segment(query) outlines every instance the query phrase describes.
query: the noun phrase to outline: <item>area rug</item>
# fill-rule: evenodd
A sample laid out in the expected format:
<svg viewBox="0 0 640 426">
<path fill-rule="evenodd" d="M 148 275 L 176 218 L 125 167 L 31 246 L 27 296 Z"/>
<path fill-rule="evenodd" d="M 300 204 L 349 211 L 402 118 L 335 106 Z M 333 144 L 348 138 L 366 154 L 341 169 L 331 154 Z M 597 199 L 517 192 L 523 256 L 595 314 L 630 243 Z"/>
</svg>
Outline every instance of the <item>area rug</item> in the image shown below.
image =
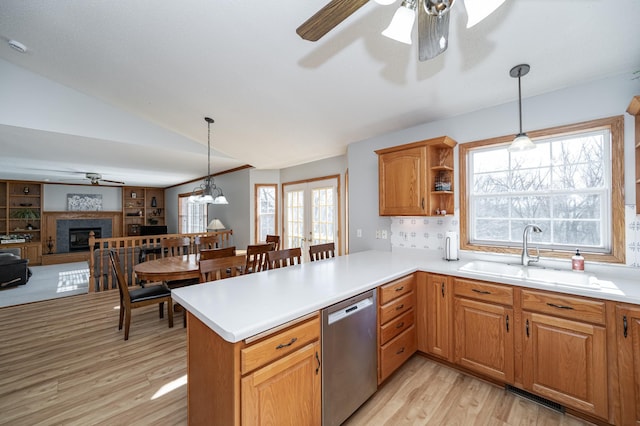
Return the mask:
<svg viewBox="0 0 640 426">
<path fill-rule="evenodd" d="M 5 289 L 0 292 L 0 307 L 3 307 L 51 299 L 87 293 L 89 280 L 89 270 L 87 262 L 76 262 L 56 265 L 36 266 L 30 267 L 32 275 L 27 284 Z"/>
</svg>

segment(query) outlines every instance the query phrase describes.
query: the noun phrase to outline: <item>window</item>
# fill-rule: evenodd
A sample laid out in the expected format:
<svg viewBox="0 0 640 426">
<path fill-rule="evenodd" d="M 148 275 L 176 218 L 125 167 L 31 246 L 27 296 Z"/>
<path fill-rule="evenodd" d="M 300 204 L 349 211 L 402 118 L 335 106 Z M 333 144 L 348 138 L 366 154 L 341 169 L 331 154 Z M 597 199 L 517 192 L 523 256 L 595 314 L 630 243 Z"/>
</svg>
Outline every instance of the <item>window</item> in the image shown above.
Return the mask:
<svg viewBox="0 0 640 426">
<path fill-rule="evenodd" d="M 619 232 L 623 217 L 623 146 L 622 117 L 606 119 L 529 133 L 536 144 L 536 150 L 510 154 L 507 148 L 511 138 L 501 138 L 460 145 L 461 193 L 461 243 L 463 249 L 518 253 L 521 248 L 523 230 L 526 224 L 533 223 L 539 226 L 544 232 L 531 235 L 533 240 L 540 248 L 543 255 L 563 257 L 577 248 L 593 260 L 624 262 L 624 232 Z"/>
<path fill-rule="evenodd" d="M 190 203 L 188 199 L 191 193 L 179 194 L 179 209 L 178 213 L 179 217 L 179 221 L 178 225 L 179 233 L 191 233 L 206 232 L 207 220 L 207 204 L 200 204 Z"/>
<path fill-rule="evenodd" d="M 256 243 L 265 241 L 267 235 L 273 235 L 277 234 L 277 184 L 255 184 L 255 239 Z"/>
</svg>

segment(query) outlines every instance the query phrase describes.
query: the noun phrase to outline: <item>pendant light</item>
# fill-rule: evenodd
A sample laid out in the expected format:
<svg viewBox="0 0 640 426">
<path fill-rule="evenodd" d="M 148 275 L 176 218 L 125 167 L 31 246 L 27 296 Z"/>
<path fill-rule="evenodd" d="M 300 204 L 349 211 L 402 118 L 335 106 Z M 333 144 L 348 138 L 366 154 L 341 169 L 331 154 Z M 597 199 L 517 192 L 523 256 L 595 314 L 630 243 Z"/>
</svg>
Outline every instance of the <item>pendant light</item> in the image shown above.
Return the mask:
<svg viewBox="0 0 640 426">
<path fill-rule="evenodd" d="M 216 186 L 212 175 L 211 174 L 211 155 L 210 130 L 211 124 L 215 121 L 209 117 L 204 117 L 205 121 L 207 122 L 208 130 L 208 169 L 207 176 L 204 180 L 204 183 L 194 189 L 191 196 L 189 198 L 189 202 L 204 204 L 229 204 L 221 189 Z"/>
<path fill-rule="evenodd" d="M 529 72 L 530 68 L 529 64 L 521 64 L 514 67 L 510 70 L 510 76 L 514 78 L 518 78 L 518 85 L 519 125 L 519 132 L 511 144 L 507 149 L 511 152 L 515 152 L 528 150 L 537 148 L 536 146 L 531 140 L 526 133 L 522 132 L 522 107 L 521 84 L 521 77 L 525 75 Z"/>
<path fill-rule="evenodd" d="M 396 11 L 389 25 L 382 33 L 382 35 L 400 42 L 410 45 L 412 44 L 411 36 L 412 34 L 412 29 L 415 21 L 415 17 L 418 0 L 404 0 Z"/>
</svg>

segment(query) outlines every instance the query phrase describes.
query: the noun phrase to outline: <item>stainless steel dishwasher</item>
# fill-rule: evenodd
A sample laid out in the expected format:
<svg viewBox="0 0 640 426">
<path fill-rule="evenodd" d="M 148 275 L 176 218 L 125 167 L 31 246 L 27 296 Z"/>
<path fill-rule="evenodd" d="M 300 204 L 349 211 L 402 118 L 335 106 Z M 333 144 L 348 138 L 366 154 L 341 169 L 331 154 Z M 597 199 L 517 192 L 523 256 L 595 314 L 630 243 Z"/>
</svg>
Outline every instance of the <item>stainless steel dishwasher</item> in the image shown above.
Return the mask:
<svg viewBox="0 0 640 426">
<path fill-rule="evenodd" d="M 377 379 L 376 290 L 371 290 L 326 308 L 322 312 L 322 422 L 324 426 L 336 426 L 341 424 L 367 400 L 377 389 Z"/>
</svg>

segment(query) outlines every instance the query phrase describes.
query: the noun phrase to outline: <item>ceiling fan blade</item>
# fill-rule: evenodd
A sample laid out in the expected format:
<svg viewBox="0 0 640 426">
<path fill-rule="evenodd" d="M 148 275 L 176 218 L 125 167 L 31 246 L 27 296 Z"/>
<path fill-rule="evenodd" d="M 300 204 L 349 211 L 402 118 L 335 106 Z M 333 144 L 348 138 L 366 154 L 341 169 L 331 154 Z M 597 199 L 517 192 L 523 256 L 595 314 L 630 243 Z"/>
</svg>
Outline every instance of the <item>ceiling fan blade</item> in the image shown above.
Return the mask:
<svg viewBox="0 0 640 426">
<path fill-rule="evenodd" d="M 99 181 L 109 183 L 124 185 L 125 183 L 120 181 L 116 181 L 104 179 L 100 179 Z M 97 184 L 99 184 L 99 182 L 94 183 Z"/>
<path fill-rule="evenodd" d="M 318 40 L 348 17 L 369 1 L 367 0 L 332 0 L 296 29 L 297 34 L 305 40 L 314 41 Z"/>
<path fill-rule="evenodd" d="M 424 0 L 420 0 L 418 8 L 418 41 L 419 61 L 425 61 L 434 58 L 445 51 L 448 46 L 449 20 L 450 13 L 448 12 L 437 16 L 428 14 L 424 8 Z"/>
</svg>

